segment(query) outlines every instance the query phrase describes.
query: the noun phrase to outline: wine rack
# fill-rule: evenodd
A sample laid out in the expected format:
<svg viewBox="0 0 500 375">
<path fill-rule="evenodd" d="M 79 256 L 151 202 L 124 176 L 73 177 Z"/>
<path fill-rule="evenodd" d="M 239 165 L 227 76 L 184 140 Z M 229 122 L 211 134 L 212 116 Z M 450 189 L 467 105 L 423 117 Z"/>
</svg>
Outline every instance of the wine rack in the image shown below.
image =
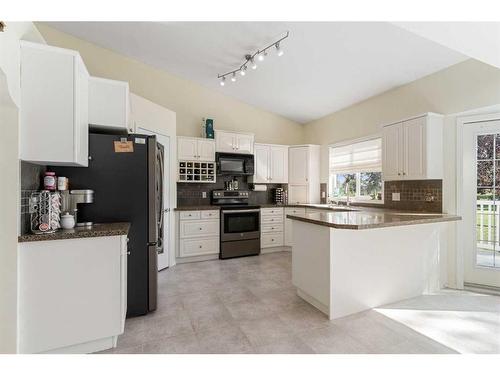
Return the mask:
<svg viewBox="0 0 500 375">
<path fill-rule="evenodd" d="M 216 166 L 215 162 L 186 161 L 178 161 L 178 172 L 179 182 L 196 183 L 216 183 Z"/>
</svg>

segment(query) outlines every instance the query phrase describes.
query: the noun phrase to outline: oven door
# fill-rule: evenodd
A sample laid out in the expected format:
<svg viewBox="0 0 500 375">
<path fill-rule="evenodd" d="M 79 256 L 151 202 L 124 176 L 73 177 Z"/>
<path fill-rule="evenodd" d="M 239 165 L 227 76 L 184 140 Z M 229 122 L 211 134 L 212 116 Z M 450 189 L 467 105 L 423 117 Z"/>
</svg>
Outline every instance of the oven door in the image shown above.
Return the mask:
<svg viewBox="0 0 500 375">
<path fill-rule="evenodd" d="M 253 239 L 260 239 L 260 209 L 223 209 L 221 217 L 221 241 L 233 241 Z"/>
</svg>

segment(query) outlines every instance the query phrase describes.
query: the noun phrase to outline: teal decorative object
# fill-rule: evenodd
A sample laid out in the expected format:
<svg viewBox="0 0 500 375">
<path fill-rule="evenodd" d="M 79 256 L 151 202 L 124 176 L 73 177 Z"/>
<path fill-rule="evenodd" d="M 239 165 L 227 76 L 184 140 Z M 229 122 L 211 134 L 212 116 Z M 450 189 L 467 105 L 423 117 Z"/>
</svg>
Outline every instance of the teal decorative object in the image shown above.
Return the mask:
<svg viewBox="0 0 500 375">
<path fill-rule="evenodd" d="M 206 138 L 213 139 L 214 139 L 214 132 L 213 119 L 208 119 L 207 117 L 205 124 Z"/>
</svg>

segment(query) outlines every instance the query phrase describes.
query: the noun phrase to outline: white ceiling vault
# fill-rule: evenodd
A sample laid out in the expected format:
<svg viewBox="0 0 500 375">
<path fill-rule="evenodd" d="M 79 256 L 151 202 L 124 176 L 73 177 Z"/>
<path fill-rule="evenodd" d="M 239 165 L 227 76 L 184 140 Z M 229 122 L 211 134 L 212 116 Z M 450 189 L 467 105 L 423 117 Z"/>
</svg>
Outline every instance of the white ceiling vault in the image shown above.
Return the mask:
<svg viewBox="0 0 500 375">
<path fill-rule="evenodd" d="M 257 107 L 283 116 L 300 123 L 306 123 L 390 89 L 407 83 L 465 60 L 467 56 L 390 23 L 382 22 L 49 22 L 50 26 L 119 53 L 193 81 Z M 233 83 L 228 80 L 224 87 L 220 87 L 217 75 L 237 68 L 244 60 L 244 56 L 270 44 L 288 30 L 291 36 L 280 44 L 285 53 L 281 58 L 270 51 L 268 58 L 254 71 L 250 69 L 245 77 L 238 76 L 237 82 Z"/>
</svg>

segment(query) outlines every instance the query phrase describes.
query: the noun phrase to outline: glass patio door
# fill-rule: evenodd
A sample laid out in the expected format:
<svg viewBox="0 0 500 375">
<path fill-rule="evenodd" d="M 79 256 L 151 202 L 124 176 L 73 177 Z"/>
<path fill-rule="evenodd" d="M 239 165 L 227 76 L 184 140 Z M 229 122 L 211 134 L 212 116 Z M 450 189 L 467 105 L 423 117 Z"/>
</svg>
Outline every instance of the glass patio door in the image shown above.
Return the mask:
<svg viewBox="0 0 500 375">
<path fill-rule="evenodd" d="M 463 133 L 463 167 L 462 172 L 463 182 L 463 228 L 462 233 L 464 249 L 464 283 L 496 287 L 500 287 L 500 121 L 484 121 L 486 122 L 465 123 Z"/>
</svg>

